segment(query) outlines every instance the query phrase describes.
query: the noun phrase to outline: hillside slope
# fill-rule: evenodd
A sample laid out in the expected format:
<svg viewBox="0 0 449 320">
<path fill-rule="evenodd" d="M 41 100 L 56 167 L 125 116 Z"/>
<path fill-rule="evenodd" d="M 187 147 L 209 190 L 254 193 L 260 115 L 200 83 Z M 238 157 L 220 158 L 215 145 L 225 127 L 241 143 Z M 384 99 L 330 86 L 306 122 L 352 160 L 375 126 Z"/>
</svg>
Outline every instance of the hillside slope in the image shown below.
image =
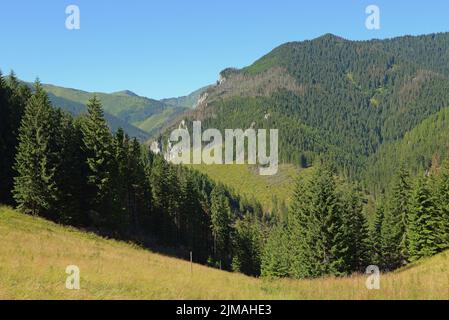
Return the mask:
<svg viewBox="0 0 449 320">
<path fill-rule="evenodd" d="M 64 108 L 69 109 L 79 109 L 78 105 L 84 105 L 95 93 L 101 101 L 105 112 L 117 118 L 130 127 L 134 126 L 147 134 L 148 136 L 156 132 L 167 122 L 184 112 L 186 108 L 179 106 L 173 106 L 160 101 L 139 96 L 129 91 L 122 91 L 110 94 L 104 93 L 97 93 L 87 92 L 80 90 L 60 87 L 52 85 L 43 86 L 50 96 L 52 102 L 56 105 L 62 101 L 64 102 Z M 160 120 L 149 122 L 153 117 Z"/>
<path fill-rule="evenodd" d="M 207 175 L 215 181 L 224 184 L 234 190 L 240 195 L 250 198 L 254 198 L 261 203 L 264 209 L 268 212 L 273 210 L 274 201 L 277 200 L 280 205 L 283 201 L 286 205 L 289 203 L 293 192 L 296 179 L 300 176 L 304 176 L 310 173 L 313 168 L 305 169 L 300 169 L 292 165 L 281 164 L 277 174 L 273 176 L 261 176 L 255 166 L 247 165 L 205 165 L 207 164 L 196 165 L 192 164 L 191 167 Z"/>
<path fill-rule="evenodd" d="M 276 48 L 246 68 L 240 69 L 225 69 L 220 74 L 220 79 L 216 85 L 206 90 L 198 107 L 185 115 L 187 125 L 193 120 L 202 120 L 203 129 L 212 128 L 223 130 L 227 128 L 279 128 L 279 154 L 281 162 L 295 164 L 307 168 L 320 159 L 324 158 L 332 162 L 341 173 L 351 178 L 360 177 L 370 156 L 376 153 L 382 145 L 401 140 L 405 134 L 426 119 L 449 105 L 449 73 L 443 63 L 433 62 L 447 56 L 449 33 L 437 35 L 433 34 L 419 37 L 402 37 L 389 40 L 367 41 L 352 41 L 330 34 L 308 41 L 286 43 Z"/>
<path fill-rule="evenodd" d="M 141 141 L 145 141 L 150 136 L 148 132 L 146 132 L 131 124 L 105 111 L 105 117 L 111 130 L 115 132 L 121 127 L 130 137 L 134 137 Z M 54 107 L 60 108 L 70 113 L 75 116 L 79 115 L 86 112 L 86 108 L 85 103 L 78 102 L 72 101 L 62 97 L 54 95 L 52 92 L 47 92 L 48 96 Z"/>
<path fill-rule="evenodd" d="M 340 279 L 331 278 L 314 280 L 262 280 L 217 270 L 194 264 L 192 271 L 188 262 L 152 253 L 129 244 L 101 238 L 95 235 L 60 226 L 42 219 L 24 215 L 4 207 L 0 208 L 0 299 L 449 299 L 449 251 L 440 255 L 411 266 L 404 270 L 381 277 L 381 290 L 367 290 L 365 286 L 366 277 L 362 276 Z M 81 279 L 80 290 L 65 290 L 66 275 L 65 270 L 68 265 L 77 265 L 80 269 Z"/>
<path fill-rule="evenodd" d="M 367 162 L 366 169 L 363 179 L 367 187 L 376 192 L 380 192 L 389 186 L 392 178 L 390 173 L 398 170 L 401 164 L 406 164 L 414 175 L 423 174 L 428 170 L 439 168 L 442 162 L 448 156 L 449 142 L 449 108 L 444 108 L 437 113 L 427 118 L 421 123 L 405 134 L 402 139 L 389 143 L 383 144 L 376 153 L 369 157 Z"/>
</svg>

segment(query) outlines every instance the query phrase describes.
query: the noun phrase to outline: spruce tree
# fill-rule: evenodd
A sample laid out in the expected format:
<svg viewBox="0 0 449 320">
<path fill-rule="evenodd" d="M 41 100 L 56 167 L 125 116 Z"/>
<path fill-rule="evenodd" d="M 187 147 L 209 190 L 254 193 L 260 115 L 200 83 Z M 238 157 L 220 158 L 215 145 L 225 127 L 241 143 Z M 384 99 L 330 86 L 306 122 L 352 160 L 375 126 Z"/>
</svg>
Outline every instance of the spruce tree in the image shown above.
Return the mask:
<svg viewBox="0 0 449 320">
<path fill-rule="evenodd" d="M 17 172 L 17 176 L 14 181 L 14 188 L 13 193 L 19 209 L 35 215 L 39 214 L 48 215 L 50 210 L 56 199 L 57 189 L 55 181 L 55 176 L 54 155 L 52 154 L 53 138 L 52 134 L 53 126 L 58 125 L 53 122 L 53 110 L 46 94 L 38 79 L 35 83 L 35 92 L 28 101 L 19 131 L 19 144 L 16 157 L 16 163 L 15 168 Z"/>
<path fill-rule="evenodd" d="M 346 263 L 350 271 L 356 271 L 363 272 L 370 263 L 370 255 L 369 234 L 367 222 L 363 212 L 362 198 L 359 191 L 354 188 L 348 188 L 348 190 L 344 190 L 343 199 L 343 221 L 345 233 L 345 240 L 348 246 L 348 250 L 346 254 Z"/>
<path fill-rule="evenodd" d="M 112 229 L 117 225 L 116 206 L 114 202 L 114 180 L 113 182 L 115 166 L 112 143 L 112 137 L 104 116 L 101 103 L 95 95 L 87 104 L 87 115 L 85 115 L 82 122 L 83 142 L 83 147 L 87 157 L 87 162 L 88 170 L 87 179 L 88 189 L 86 193 L 90 207 L 89 213 L 89 218 L 94 225 L 98 227 L 103 226 Z"/>
<path fill-rule="evenodd" d="M 328 274 L 341 275 L 348 273 L 350 267 L 347 262 L 347 257 L 349 246 L 344 224 L 344 218 L 341 200 L 336 191 L 335 181 L 331 170 L 323 166 L 319 168 L 312 178 L 303 185 L 298 184 L 294 197 L 289 222 L 294 229 L 292 233 L 294 249 L 292 251 L 295 256 L 292 273 L 299 278 L 317 277 Z"/>
<path fill-rule="evenodd" d="M 403 165 L 402 165 L 396 177 L 388 205 L 385 212 L 384 222 L 382 226 L 382 244 L 384 255 L 385 266 L 389 269 L 394 269 L 406 263 L 408 255 L 407 252 L 407 238 L 406 234 L 407 226 L 407 221 L 410 208 L 409 207 L 410 196 L 411 190 L 409 174 Z"/>
<path fill-rule="evenodd" d="M 224 190 L 222 186 L 216 186 L 211 194 L 211 228 L 213 236 L 214 246 L 214 256 L 216 263 L 220 264 L 224 268 L 226 268 L 229 262 L 230 246 L 230 238 L 232 218 L 231 215 L 231 210 L 228 199 L 225 195 Z"/>
<path fill-rule="evenodd" d="M 382 228 L 384 221 L 385 210 L 383 203 L 379 203 L 376 207 L 376 210 L 373 225 L 370 231 L 371 248 L 372 260 L 372 264 L 377 265 L 380 267 L 383 267 L 383 258 L 382 235 Z"/>
<path fill-rule="evenodd" d="M 435 187 L 437 218 L 437 223 L 438 223 L 436 231 L 438 238 L 439 251 L 449 249 L 449 156 L 444 162 L 442 167 L 440 176 L 437 178 L 436 189 Z"/>
<path fill-rule="evenodd" d="M 57 209 L 60 221 L 64 223 L 79 226 L 88 226 L 88 218 L 87 213 L 89 209 L 89 205 L 86 200 L 85 192 L 88 187 L 86 179 L 86 175 L 88 174 L 87 157 L 83 149 L 83 136 L 81 128 L 81 123 L 79 119 L 73 119 L 70 114 L 63 112 L 60 115 L 60 131 L 58 135 L 59 157 L 60 162 L 56 176 L 59 192 L 59 200 L 57 204 Z"/>
<path fill-rule="evenodd" d="M 263 248 L 261 258 L 261 275 L 264 277 L 273 278 L 277 278 L 293 276 L 291 263 L 292 261 L 292 243 L 285 225 L 279 224 L 274 227 L 270 232 L 266 243 Z"/>
<path fill-rule="evenodd" d="M 256 276 L 260 276 L 261 253 L 262 245 L 262 237 L 260 227 L 258 221 L 247 213 L 243 219 L 238 221 L 237 222 L 234 228 L 233 237 L 233 253 L 232 268 L 234 271 L 243 273 L 249 275 Z"/>
<path fill-rule="evenodd" d="M 417 182 L 412 194 L 410 209 L 409 221 L 407 231 L 409 257 L 410 261 L 414 261 L 424 257 L 433 256 L 438 250 L 438 234 L 435 232 L 438 226 L 438 222 L 434 203 L 434 199 L 429 186 L 428 182 L 426 178 L 420 178 Z"/>
<path fill-rule="evenodd" d="M 18 132 L 21 124 L 21 120 L 25 109 L 25 106 L 30 95 L 30 91 L 26 85 L 19 82 L 12 71 L 6 80 L 0 73 L 0 152 L 1 156 L 0 161 L 0 202 L 7 204 L 14 204 L 14 200 L 12 194 L 15 173 L 14 168 L 15 159 L 18 143 Z"/>
<path fill-rule="evenodd" d="M 150 204 L 147 196 L 149 191 L 149 187 L 145 178 L 145 168 L 144 166 L 142 148 L 135 137 L 131 142 L 129 148 L 128 166 L 129 168 L 128 190 L 129 196 L 129 211 L 131 222 L 132 232 L 138 233 L 141 231 L 140 226 L 142 223 L 144 215 L 149 213 L 149 208 Z"/>
<path fill-rule="evenodd" d="M 11 190 L 10 186 L 11 182 L 10 175 L 11 177 L 11 170 L 12 164 L 10 160 L 8 155 L 10 146 L 8 142 L 10 136 L 9 127 L 9 123 L 8 119 L 10 111 L 9 102 L 9 93 L 5 81 L 0 71 L 0 141 L 0 154 L 2 155 L 0 158 L 0 202 L 4 203 L 9 201 L 9 194 Z"/>
</svg>

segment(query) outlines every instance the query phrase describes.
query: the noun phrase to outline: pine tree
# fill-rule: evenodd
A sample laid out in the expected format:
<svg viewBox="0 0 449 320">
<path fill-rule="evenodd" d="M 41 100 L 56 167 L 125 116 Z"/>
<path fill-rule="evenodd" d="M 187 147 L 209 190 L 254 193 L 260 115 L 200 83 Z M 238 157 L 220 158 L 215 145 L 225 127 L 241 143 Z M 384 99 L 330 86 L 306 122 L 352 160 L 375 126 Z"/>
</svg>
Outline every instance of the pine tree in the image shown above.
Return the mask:
<svg viewBox="0 0 449 320">
<path fill-rule="evenodd" d="M 232 223 L 231 210 L 228 199 L 225 195 L 224 190 L 222 186 L 216 186 L 211 194 L 211 226 L 214 242 L 214 255 L 216 263 L 219 263 L 225 269 L 229 263 L 231 223 Z"/>
<path fill-rule="evenodd" d="M 130 163 L 130 142 L 129 138 L 125 133 L 122 128 L 119 128 L 116 133 L 113 140 L 114 160 L 115 164 L 112 171 L 111 180 L 114 181 L 113 190 L 114 201 L 117 205 L 116 210 L 117 219 L 122 233 L 129 231 L 131 223 L 131 216 L 132 204 L 131 195 L 132 181 Z"/>
<path fill-rule="evenodd" d="M 294 238 L 293 243 L 294 248 L 292 252 L 296 255 L 293 265 L 293 274 L 299 278 L 316 277 L 327 274 L 342 275 L 348 273 L 350 267 L 347 263 L 347 256 L 349 248 L 344 225 L 344 219 L 341 202 L 337 193 L 332 171 L 324 167 L 320 167 L 310 180 L 303 185 L 298 184 L 294 197 L 291 212 L 291 221 L 293 230 L 292 234 Z"/>
<path fill-rule="evenodd" d="M 436 232 L 438 237 L 439 251 L 449 249 L 449 156 L 444 162 L 442 167 L 440 176 L 438 176 L 435 190 L 436 196 L 437 223 L 438 223 Z"/>
<path fill-rule="evenodd" d="M 0 71 L 0 74 L 0 142 L 0 154 L 2 155 L 0 158 L 0 202 L 11 202 L 7 200 L 9 197 L 11 178 L 10 180 L 11 161 L 7 155 L 10 147 L 8 141 L 10 137 L 10 134 L 8 126 L 9 122 L 8 120 L 8 116 L 10 112 L 9 101 L 9 93 L 5 81 Z"/>
<path fill-rule="evenodd" d="M 432 256 L 438 251 L 438 235 L 435 231 L 437 230 L 438 224 L 434 203 L 434 199 L 427 181 L 429 179 L 419 178 L 412 195 L 410 209 L 409 222 L 407 232 L 410 261 L 414 261 L 424 257 Z"/>
<path fill-rule="evenodd" d="M 87 114 L 83 119 L 82 123 L 83 141 L 84 150 L 87 156 L 87 162 L 88 168 L 87 181 L 89 188 L 86 193 L 90 205 L 89 218 L 94 225 L 98 227 L 103 226 L 112 229 L 117 225 L 117 207 L 114 201 L 114 183 L 113 179 L 115 170 L 114 158 L 112 144 L 112 136 L 106 122 L 100 101 L 95 95 L 87 104 Z"/>
<path fill-rule="evenodd" d="M 234 271 L 253 276 L 259 276 L 260 274 L 262 238 L 260 227 L 258 221 L 247 213 L 243 220 L 239 220 L 234 227 L 233 238 L 233 253 L 232 268 Z"/>
<path fill-rule="evenodd" d="M 370 234 L 371 244 L 372 264 L 378 265 L 379 267 L 383 267 L 383 262 L 382 239 L 382 228 L 384 221 L 384 207 L 382 203 L 380 203 L 376 206 L 376 210 L 373 225 Z"/>
<path fill-rule="evenodd" d="M 13 71 L 5 81 L 0 71 L 0 155 L 0 202 L 7 204 L 14 204 L 14 200 L 12 194 L 15 173 L 14 170 L 16 151 L 18 144 L 18 133 L 21 123 L 21 121 L 30 92 L 27 86 L 19 83 Z"/>
<path fill-rule="evenodd" d="M 168 209 L 169 203 L 168 195 L 169 191 L 169 183 L 166 178 L 169 167 L 168 163 L 159 155 L 154 155 L 151 168 L 150 177 L 150 181 L 152 194 L 153 208 L 154 209 L 151 224 L 153 233 L 164 242 L 168 244 L 171 239 L 171 230 L 172 226 L 169 217 Z"/>
<path fill-rule="evenodd" d="M 277 278 L 293 276 L 291 272 L 292 268 L 291 264 L 292 262 L 292 243 L 287 230 L 283 224 L 279 224 L 270 231 L 267 241 L 262 250 L 261 263 L 261 273 L 262 277 Z"/>
<path fill-rule="evenodd" d="M 88 187 L 87 182 L 85 177 L 88 173 L 87 160 L 87 156 L 82 148 L 83 144 L 83 136 L 79 119 L 73 119 L 70 114 L 63 112 L 59 115 L 60 127 L 58 138 L 59 158 L 60 162 L 56 174 L 56 179 L 59 191 L 59 200 L 57 204 L 57 211 L 60 221 L 67 224 L 78 226 L 87 226 L 88 222 L 88 218 L 87 213 L 89 209 L 89 205 L 85 198 L 85 192 Z"/>
<path fill-rule="evenodd" d="M 142 157 L 143 157 L 142 150 L 140 145 L 136 138 L 133 138 L 130 144 L 129 151 L 129 162 L 128 160 L 129 174 L 128 186 L 129 192 L 129 203 L 132 232 L 140 232 L 140 226 L 142 223 L 144 214 L 149 214 L 150 206 L 149 200 L 147 196 L 149 193 L 149 187 L 145 178 L 145 169 Z"/>
<path fill-rule="evenodd" d="M 344 190 L 343 199 L 343 221 L 345 233 L 345 240 L 348 246 L 348 250 L 346 256 L 346 263 L 350 271 L 356 271 L 363 272 L 369 264 L 370 252 L 368 226 L 363 211 L 362 199 L 359 191 L 354 188 L 349 188 L 349 190 Z"/>
<path fill-rule="evenodd" d="M 410 186 L 409 175 L 404 166 L 402 165 L 397 175 L 389 202 L 385 212 L 384 222 L 382 226 L 382 240 L 385 266 L 389 269 L 394 269 L 406 263 L 408 255 L 407 252 L 407 236 L 406 238 L 407 219 L 409 212 L 409 204 L 411 188 Z"/>
<path fill-rule="evenodd" d="M 206 217 L 202 215 L 202 206 L 199 199 L 201 198 L 199 188 L 194 178 L 193 173 L 186 169 L 180 180 L 181 203 L 180 214 L 180 227 L 181 239 L 184 244 L 191 249 L 196 252 L 196 256 L 204 257 L 203 246 L 201 243 L 200 235 L 202 234 L 202 224 L 206 218 Z"/>
<path fill-rule="evenodd" d="M 17 173 L 14 183 L 14 196 L 19 208 L 25 212 L 29 212 L 35 215 L 39 214 L 48 215 L 53 204 L 57 193 L 55 179 L 55 169 L 53 161 L 54 155 L 52 154 L 53 138 L 52 133 L 53 127 L 58 124 L 53 122 L 53 110 L 46 94 L 38 79 L 35 83 L 35 92 L 28 101 L 19 131 L 19 144 L 17 153 L 15 166 Z"/>
</svg>

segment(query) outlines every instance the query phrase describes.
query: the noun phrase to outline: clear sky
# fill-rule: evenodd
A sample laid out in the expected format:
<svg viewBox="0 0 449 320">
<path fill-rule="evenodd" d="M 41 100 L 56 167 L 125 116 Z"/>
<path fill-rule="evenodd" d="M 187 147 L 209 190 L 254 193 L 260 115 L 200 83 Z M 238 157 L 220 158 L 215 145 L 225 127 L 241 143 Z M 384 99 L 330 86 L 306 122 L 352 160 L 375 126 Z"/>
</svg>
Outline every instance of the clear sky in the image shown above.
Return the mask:
<svg viewBox="0 0 449 320">
<path fill-rule="evenodd" d="M 390 37 L 408 34 L 420 34 L 449 31 L 449 0 L 428 0 L 422 1 L 408 0 L 269 0 L 87 0 L 9 0 L 0 0 L 0 69 L 7 74 L 12 68 L 22 80 L 32 81 L 38 75 L 42 82 L 91 91 L 111 92 L 127 89 L 148 97 L 160 98 L 184 95 L 198 88 L 215 82 L 220 71 L 227 67 L 244 67 L 284 42 L 311 39 L 329 32 L 350 39 L 365 39 Z M 374 3 L 380 8 L 381 30 L 368 30 L 365 26 L 365 7 Z M 80 13 L 80 30 L 69 30 L 65 28 L 66 7 L 71 4 L 79 5 Z"/>
</svg>

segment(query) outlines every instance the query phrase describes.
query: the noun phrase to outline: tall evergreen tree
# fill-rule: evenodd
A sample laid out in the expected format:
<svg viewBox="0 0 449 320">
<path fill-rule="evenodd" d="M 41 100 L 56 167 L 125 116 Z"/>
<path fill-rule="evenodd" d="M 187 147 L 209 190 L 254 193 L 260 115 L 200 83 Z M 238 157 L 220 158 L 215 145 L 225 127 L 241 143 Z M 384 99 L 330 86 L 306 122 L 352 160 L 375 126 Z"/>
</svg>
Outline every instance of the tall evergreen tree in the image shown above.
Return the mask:
<svg viewBox="0 0 449 320">
<path fill-rule="evenodd" d="M 115 164 L 112 143 L 112 137 L 104 116 L 101 103 L 98 98 L 95 96 L 87 102 L 87 114 L 83 119 L 82 123 L 83 141 L 83 148 L 86 153 L 88 169 L 87 180 L 89 188 L 86 193 L 90 207 L 90 214 L 89 218 L 94 225 L 98 226 L 105 226 L 111 229 L 115 226 L 119 220 L 117 217 L 117 207 L 114 201 L 114 180 Z"/>
<path fill-rule="evenodd" d="M 292 270 L 292 242 L 286 227 L 282 224 L 277 224 L 270 232 L 267 241 L 262 250 L 261 261 L 261 276 L 266 277 L 277 278 L 293 276 L 291 272 Z"/>
<path fill-rule="evenodd" d="M 438 224 L 436 232 L 438 237 L 439 251 L 449 249 L 449 156 L 443 163 L 440 176 L 437 178 L 436 189 L 436 198 L 437 222 Z"/>
<path fill-rule="evenodd" d="M 407 235 L 406 237 L 407 219 L 410 209 L 409 205 L 411 189 L 409 174 L 403 165 L 402 165 L 396 177 L 396 178 L 385 214 L 384 221 L 382 228 L 382 238 L 385 266 L 389 269 L 393 269 L 406 263 L 408 255 L 407 250 Z"/>
<path fill-rule="evenodd" d="M 0 203 L 13 204 L 13 199 L 12 192 L 15 174 L 14 167 L 17 145 L 18 147 L 18 132 L 20 127 L 21 121 L 30 92 L 27 86 L 20 84 L 13 71 L 6 80 L 4 79 L 0 71 L 0 152 L 1 156 L 0 161 Z"/>
<path fill-rule="evenodd" d="M 59 127 L 57 138 L 58 157 L 59 161 L 56 177 L 59 192 L 58 196 L 57 209 L 58 218 L 61 222 L 77 226 L 87 226 L 88 222 L 88 218 L 87 213 L 89 209 L 89 205 L 85 198 L 85 193 L 87 187 L 86 175 L 88 174 L 87 157 L 83 149 L 83 136 L 79 119 L 73 119 L 71 115 L 64 112 L 60 112 L 58 117 Z"/>
<path fill-rule="evenodd" d="M 337 193 L 332 171 L 324 167 L 320 167 L 314 175 L 312 179 L 304 186 L 299 186 L 295 193 L 292 206 L 293 225 L 298 231 L 294 244 L 297 248 L 297 256 L 293 265 L 293 274 L 297 277 L 301 278 L 316 277 L 327 274 L 341 275 L 346 274 L 349 270 L 346 257 L 349 249 L 344 226 L 344 219 L 341 202 Z"/>
<path fill-rule="evenodd" d="M 349 188 L 349 190 L 345 190 L 343 197 L 343 222 L 348 249 L 346 256 L 346 262 L 350 270 L 363 272 L 370 263 L 370 257 L 369 234 L 367 222 L 363 212 L 362 198 L 359 191 L 354 188 Z"/>
<path fill-rule="evenodd" d="M 228 199 L 225 195 L 224 190 L 222 186 L 216 186 L 211 194 L 211 220 L 212 226 L 211 226 L 214 242 L 214 257 L 217 263 L 219 263 L 223 268 L 227 267 L 229 263 L 231 232 L 231 222 L 232 224 L 231 210 Z"/>
<path fill-rule="evenodd" d="M 382 234 L 382 228 L 384 221 L 385 210 L 383 203 L 379 203 L 376 207 L 376 210 L 373 225 L 370 231 L 371 249 L 372 259 L 372 263 L 381 267 L 383 266 L 383 257 Z"/>
<path fill-rule="evenodd" d="M 420 178 L 416 184 L 412 194 L 407 232 L 409 253 L 409 257 L 410 261 L 414 261 L 420 258 L 434 255 L 438 249 L 438 235 L 436 231 L 438 226 L 437 213 L 434 204 L 434 199 L 426 178 Z"/>
<path fill-rule="evenodd" d="M 262 236 L 258 221 L 247 213 L 244 219 L 236 222 L 233 234 L 233 252 L 232 269 L 235 271 L 254 276 L 260 276 Z"/>
<path fill-rule="evenodd" d="M 19 209 L 34 214 L 40 214 L 47 215 L 53 204 L 57 193 L 57 188 L 55 180 L 55 170 L 52 151 L 53 141 L 52 131 L 55 126 L 52 107 L 38 79 L 35 84 L 35 92 L 28 101 L 19 131 L 19 144 L 16 159 L 16 164 L 17 176 L 14 182 L 14 188 L 13 193 Z"/>
</svg>

